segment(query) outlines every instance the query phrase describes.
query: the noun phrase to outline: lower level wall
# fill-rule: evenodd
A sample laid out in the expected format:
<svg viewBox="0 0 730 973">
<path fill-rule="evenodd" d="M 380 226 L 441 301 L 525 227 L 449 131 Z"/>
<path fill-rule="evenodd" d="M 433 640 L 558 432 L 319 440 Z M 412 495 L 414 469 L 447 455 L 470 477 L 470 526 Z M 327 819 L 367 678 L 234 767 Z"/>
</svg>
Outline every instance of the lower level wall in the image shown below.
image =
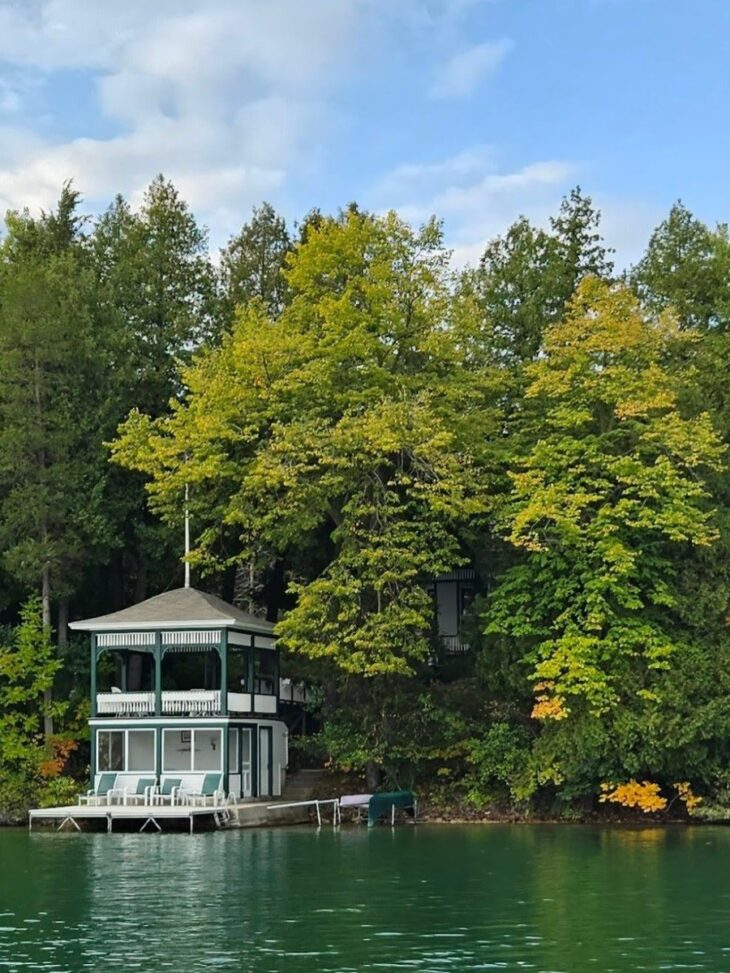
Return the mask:
<svg viewBox="0 0 730 973">
<path fill-rule="evenodd" d="M 285 786 L 288 757 L 288 729 L 281 720 L 245 720 L 226 718 L 195 718 L 168 720 L 157 718 L 127 718 L 90 720 L 93 780 L 95 788 L 99 786 L 102 773 L 116 773 L 116 786 L 134 794 L 140 781 L 160 781 L 165 778 L 180 779 L 183 788 L 199 790 L 206 773 L 223 773 L 225 791 L 240 799 L 263 797 L 279 798 Z M 189 754 L 188 769 L 183 768 Z M 180 738 L 176 748 L 176 733 Z M 143 768 L 146 759 L 149 766 Z"/>
</svg>

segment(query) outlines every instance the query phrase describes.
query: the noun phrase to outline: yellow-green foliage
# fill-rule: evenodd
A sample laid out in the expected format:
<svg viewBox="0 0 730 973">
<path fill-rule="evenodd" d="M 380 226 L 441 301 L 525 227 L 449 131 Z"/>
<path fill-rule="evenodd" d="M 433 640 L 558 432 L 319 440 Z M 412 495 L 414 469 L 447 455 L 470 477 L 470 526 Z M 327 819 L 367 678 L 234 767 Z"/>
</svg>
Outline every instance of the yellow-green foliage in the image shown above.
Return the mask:
<svg viewBox="0 0 730 973">
<path fill-rule="evenodd" d="M 488 631 L 525 640 L 537 696 L 533 717 L 547 721 L 565 719 L 574 707 L 586 705 L 597 714 L 610 710 L 632 692 L 649 701 L 658 699 L 654 675 L 667 669 L 682 640 L 670 627 L 676 565 L 684 548 L 709 546 L 717 538 L 705 475 L 721 468 L 724 450 L 707 414 L 684 414 L 679 404 L 680 378 L 665 365 L 669 356 L 694 338 L 680 331 L 671 315 L 647 316 L 629 289 L 592 279 L 582 283 L 564 320 L 547 329 L 542 356 L 529 370 L 527 397 L 532 406 L 521 433 L 530 444 L 523 457 L 517 455 L 511 472 L 512 490 L 501 513 L 506 538 L 525 555 L 505 576 L 488 612 Z"/>
<path fill-rule="evenodd" d="M 379 218 L 350 211 L 340 220 L 324 220 L 293 253 L 286 276 L 292 300 L 274 322 L 255 304 L 243 311 L 220 348 L 200 356 L 184 376 L 189 393 L 183 405 L 175 404 L 171 417 L 155 421 L 133 413 L 114 447 L 115 460 L 152 476 L 149 490 L 156 509 L 173 519 L 179 512 L 184 483 L 190 484 L 193 517 L 207 526 L 192 558 L 203 567 L 221 561 L 218 541 L 225 530 L 238 534 L 237 554 L 255 558 L 262 549 L 285 554 L 317 538 L 331 553 L 318 576 L 290 583 L 297 602 L 277 628 L 281 642 L 298 653 L 331 660 L 346 671 L 368 675 L 406 674 L 428 654 L 432 620 L 431 603 L 421 582 L 463 562 L 457 537 L 466 524 L 475 529 L 490 507 L 486 444 L 496 427 L 493 377 L 482 349 L 484 331 L 477 305 L 467 294 L 455 292 L 438 225 L 432 223 L 417 233 L 392 214 Z"/>
</svg>

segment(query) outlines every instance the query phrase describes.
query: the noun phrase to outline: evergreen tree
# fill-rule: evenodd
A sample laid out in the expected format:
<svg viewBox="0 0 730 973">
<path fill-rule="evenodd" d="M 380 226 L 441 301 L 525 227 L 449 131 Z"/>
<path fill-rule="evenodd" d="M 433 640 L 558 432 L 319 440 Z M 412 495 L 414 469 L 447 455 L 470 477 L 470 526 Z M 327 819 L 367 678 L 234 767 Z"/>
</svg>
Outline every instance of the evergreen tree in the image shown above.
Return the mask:
<svg viewBox="0 0 730 973">
<path fill-rule="evenodd" d="M 235 306 L 244 306 L 254 300 L 259 300 L 269 316 L 276 317 L 282 310 L 287 300 L 287 286 L 283 272 L 287 257 L 293 246 L 283 218 L 279 216 L 269 203 L 265 203 L 254 209 L 252 218 L 228 244 L 222 253 L 221 272 L 226 320 L 231 321 Z"/>
<path fill-rule="evenodd" d="M 63 605 L 76 589 L 86 564 L 98 564 L 111 535 L 104 505 L 106 466 L 99 424 L 100 359 L 98 335 L 92 310 L 93 286 L 77 211 L 78 194 L 67 185 L 54 212 L 31 218 L 27 213 L 7 215 L 7 235 L 0 251 L 0 491 L 0 544 L 4 569 L 26 590 L 42 592 L 43 623 L 50 628 L 52 602 Z"/>
</svg>

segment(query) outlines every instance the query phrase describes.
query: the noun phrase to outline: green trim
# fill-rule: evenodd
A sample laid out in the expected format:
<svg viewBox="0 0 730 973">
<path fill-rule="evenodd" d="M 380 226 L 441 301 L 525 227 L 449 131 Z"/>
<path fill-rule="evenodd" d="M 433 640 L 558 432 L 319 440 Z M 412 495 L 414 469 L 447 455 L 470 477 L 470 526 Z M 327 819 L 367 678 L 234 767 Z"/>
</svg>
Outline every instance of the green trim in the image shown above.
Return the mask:
<svg viewBox="0 0 730 973">
<path fill-rule="evenodd" d="M 91 702 L 90 713 L 92 718 L 96 717 L 97 713 L 97 655 L 96 636 L 92 634 L 90 642 L 90 651 L 91 655 L 90 666 Z M 92 759 L 92 772 L 94 763 Z"/>
<path fill-rule="evenodd" d="M 229 727 L 225 726 L 221 728 L 222 746 L 222 784 L 224 793 L 228 796 L 229 790 Z"/>
<path fill-rule="evenodd" d="M 90 727 L 90 777 L 92 785 L 95 779 L 97 763 L 97 745 L 98 747 L 97 734 L 101 728 Z"/>
<path fill-rule="evenodd" d="M 158 778 L 161 778 L 162 774 L 162 748 L 163 738 L 162 733 L 163 727 L 159 726 L 154 726 L 155 738 L 155 773 Z"/>
<path fill-rule="evenodd" d="M 223 717 L 228 715 L 228 635 L 227 628 L 222 631 L 222 643 L 220 649 L 220 690 L 221 694 L 220 701 L 220 712 Z M 227 794 L 227 771 L 224 765 L 224 770 L 225 778 L 224 783 Z"/>
<path fill-rule="evenodd" d="M 256 799 L 259 795 L 259 776 L 258 771 L 259 761 L 258 756 L 259 739 L 258 735 L 260 727 L 257 723 L 249 723 L 241 726 L 241 729 L 248 729 L 251 731 L 250 735 L 251 757 L 251 796 Z"/>
<path fill-rule="evenodd" d="M 161 632 L 156 632 L 154 649 L 155 659 L 155 717 L 162 717 L 162 659 L 163 657 L 161 639 Z"/>
<path fill-rule="evenodd" d="M 268 733 L 269 743 L 268 786 L 268 797 L 273 797 L 273 728 L 260 726 L 258 728 L 257 751 L 260 747 L 261 733 Z M 257 786 L 259 784 L 257 772 Z M 257 763 L 258 766 L 258 758 Z"/>
</svg>

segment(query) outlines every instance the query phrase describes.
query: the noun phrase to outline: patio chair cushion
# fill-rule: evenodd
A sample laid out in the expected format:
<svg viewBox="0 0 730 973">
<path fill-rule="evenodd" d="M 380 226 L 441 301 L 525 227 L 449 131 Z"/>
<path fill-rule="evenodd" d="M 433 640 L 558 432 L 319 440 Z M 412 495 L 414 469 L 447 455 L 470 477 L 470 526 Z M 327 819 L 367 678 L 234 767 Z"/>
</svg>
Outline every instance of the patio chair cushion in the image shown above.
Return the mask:
<svg viewBox="0 0 730 973">
<path fill-rule="evenodd" d="M 172 794 L 173 789 L 181 787 L 181 778 L 164 778 L 159 792 L 163 795 L 168 796 Z"/>
<path fill-rule="evenodd" d="M 156 782 L 155 778 L 139 778 L 137 784 L 136 790 L 134 792 L 135 795 L 144 795 L 147 788 L 150 787 L 154 787 Z"/>
<path fill-rule="evenodd" d="M 99 795 L 105 794 L 109 791 L 115 789 L 118 774 L 105 772 L 100 775 L 98 784 L 95 793 Z"/>
<path fill-rule="evenodd" d="M 217 792 L 219 788 L 221 779 L 221 773 L 207 773 L 204 778 L 199 792 L 204 796 L 214 796 Z"/>
</svg>

